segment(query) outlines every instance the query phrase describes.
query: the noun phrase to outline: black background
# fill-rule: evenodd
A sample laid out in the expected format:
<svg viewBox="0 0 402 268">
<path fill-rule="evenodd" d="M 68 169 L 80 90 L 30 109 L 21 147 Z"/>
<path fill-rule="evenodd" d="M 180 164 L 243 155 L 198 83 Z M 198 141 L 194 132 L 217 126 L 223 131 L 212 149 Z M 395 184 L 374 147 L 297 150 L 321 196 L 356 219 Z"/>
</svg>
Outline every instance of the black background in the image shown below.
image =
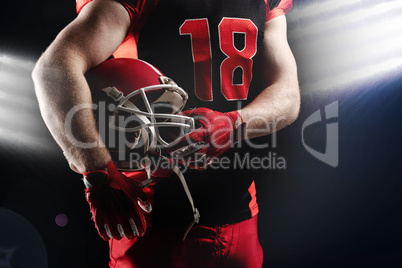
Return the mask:
<svg viewBox="0 0 402 268">
<path fill-rule="evenodd" d="M 301 80 L 302 106 L 299 119 L 289 127 L 278 133 L 278 147 L 271 150 L 286 158 L 288 169 L 264 171 L 257 179 L 258 202 L 260 206 L 259 223 L 260 240 L 265 252 L 264 267 L 336 267 L 375 266 L 400 267 L 402 263 L 402 228 L 401 205 L 402 183 L 400 158 L 401 144 L 401 132 L 402 76 L 396 73 L 384 80 L 361 83 L 341 92 L 311 93 L 304 86 L 306 82 Z M 0 207 L 16 212 L 27 220 L 36 228 L 46 248 L 48 267 L 107 267 L 107 244 L 98 237 L 90 219 L 89 209 L 83 197 L 83 186 L 79 176 L 70 171 L 55 144 L 50 138 L 36 108 L 31 112 L 37 120 L 35 127 L 44 130 L 39 133 L 50 142 L 44 146 L 53 150 L 32 149 L 15 142 L 8 142 L 4 139 L 0 145 Z M 63 27 L 76 17 L 74 1 L 15 1 L 1 4 L 0 30 L 0 53 L 14 55 L 35 61 Z M 339 117 L 331 121 L 339 123 L 339 167 L 333 168 L 317 160 L 306 151 L 301 141 L 302 124 L 309 115 L 335 101 L 339 102 Z M 28 243 L 22 229 L 16 237 L 14 230 L 0 233 L 0 253 L 14 245 L 22 245 L 15 251 L 12 262 L 19 263 L 19 267 L 37 267 L 35 263 L 23 257 L 23 245 Z M 325 151 L 325 123 L 311 127 L 305 134 L 307 143 L 312 147 Z M 69 220 L 65 227 L 56 226 L 54 218 L 60 213 L 67 215 Z M 8 213 L 0 213 L 1 222 L 19 221 Z M 298 60 L 299 70 L 309 68 L 309 62 Z M 29 82 L 27 97 L 34 100 L 33 85 Z M 1 261 L 6 257 L 0 254 L 0 267 L 9 267 Z M 15 224 L 7 224 L 8 228 L 22 228 Z M 25 71 L 20 73 L 28 80 L 29 72 Z M 297 48 L 297 42 L 292 42 L 292 48 Z M 304 2 L 295 0 L 295 6 Z M 297 60 L 302 51 L 295 54 Z M 12 107 L 12 103 L 1 103 Z M 16 124 L 27 124 L 23 121 Z"/>
</svg>

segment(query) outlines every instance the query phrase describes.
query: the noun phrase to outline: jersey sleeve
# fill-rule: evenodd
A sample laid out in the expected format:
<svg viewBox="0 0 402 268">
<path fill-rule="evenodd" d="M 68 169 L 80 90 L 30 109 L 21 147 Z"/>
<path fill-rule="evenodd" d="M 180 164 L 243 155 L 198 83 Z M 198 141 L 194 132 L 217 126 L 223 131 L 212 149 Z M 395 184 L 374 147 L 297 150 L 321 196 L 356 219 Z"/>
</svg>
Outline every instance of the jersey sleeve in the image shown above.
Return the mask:
<svg viewBox="0 0 402 268">
<path fill-rule="evenodd" d="M 93 0 L 77 0 L 76 2 L 76 6 L 77 14 L 79 14 L 84 6 L 91 1 Z"/>
<path fill-rule="evenodd" d="M 131 25 L 129 30 L 125 39 L 119 47 L 112 55 L 116 58 L 132 58 L 137 59 L 138 55 L 137 46 L 139 34 L 142 27 L 156 5 L 158 4 L 159 0 L 114 0 L 118 2 L 123 5 L 129 14 L 131 21 Z M 78 14 L 81 12 L 82 8 L 93 0 L 76 0 L 76 9 Z"/>
<path fill-rule="evenodd" d="M 267 0 L 267 6 L 266 21 L 268 21 L 274 18 L 287 13 L 291 10 L 293 4 L 293 0 Z"/>
</svg>

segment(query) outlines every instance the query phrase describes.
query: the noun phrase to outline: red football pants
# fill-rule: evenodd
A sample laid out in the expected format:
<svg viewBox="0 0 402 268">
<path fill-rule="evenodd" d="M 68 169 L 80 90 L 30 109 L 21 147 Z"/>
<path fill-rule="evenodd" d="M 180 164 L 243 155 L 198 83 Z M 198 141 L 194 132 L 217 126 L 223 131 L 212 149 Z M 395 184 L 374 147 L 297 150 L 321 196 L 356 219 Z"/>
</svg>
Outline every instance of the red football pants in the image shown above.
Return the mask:
<svg viewBox="0 0 402 268">
<path fill-rule="evenodd" d="M 199 268 L 245 267 L 249 268 L 262 267 L 263 257 L 262 249 L 258 239 L 257 226 L 257 216 L 239 223 L 215 227 L 196 226 L 192 228 L 185 241 L 182 241 L 183 234 L 175 233 L 168 229 L 156 228 L 152 227 L 148 229 L 144 237 L 131 240 L 123 239 L 119 241 L 112 239 L 109 241 L 110 251 L 110 259 L 109 266 L 115 268 L 155 268 L 160 267 L 167 268 L 171 267 L 178 268 L 184 267 L 194 268 L 201 267 Z"/>
</svg>

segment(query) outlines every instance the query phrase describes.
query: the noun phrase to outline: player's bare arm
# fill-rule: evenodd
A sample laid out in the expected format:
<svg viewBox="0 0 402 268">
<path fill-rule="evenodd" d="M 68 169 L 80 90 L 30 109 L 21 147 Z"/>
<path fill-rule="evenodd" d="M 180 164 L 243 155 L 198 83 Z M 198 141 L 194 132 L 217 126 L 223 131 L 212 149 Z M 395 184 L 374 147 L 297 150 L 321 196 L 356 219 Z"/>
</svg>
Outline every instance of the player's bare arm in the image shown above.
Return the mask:
<svg viewBox="0 0 402 268">
<path fill-rule="evenodd" d="M 105 60 L 114 52 L 124 39 L 130 26 L 130 18 L 124 7 L 117 2 L 97 0 L 86 5 L 75 20 L 62 30 L 38 61 L 33 72 L 33 78 L 42 116 L 51 133 L 64 152 L 68 160 L 80 172 L 95 170 L 105 166 L 111 160 L 108 150 L 104 146 L 96 128 L 91 104 L 92 104 L 90 90 L 84 76 L 87 71 Z M 71 131 L 67 131 L 65 126 L 66 118 L 73 107 L 87 107 L 76 111 L 71 121 Z M 87 146 L 77 146 L 77 141 Z"/>
<path fill-rule="evenodd" d="M 242 117 L 244 122 L 247 122 L 247 138 L 251 138 L 259 136 L 267 135 L 292 123 L 298 116 L 300 104 L 300 97 L 298 84 L 296 63 L 287 40 L 287 26 L 285 14 L 265 23 L 264 43 L 263 54 L 264 52 L 263 65 L 263 70 L 264 80 L 266 87 L 260 95 L 248 105 L 239 111 Z"/>
<path fill-rule="evenodd" d="M 129 179 L 123 174 L 117 170 L 112 161 L 108 150 L 104 145 L 98 132 L 93 114 L 91 93 L 84 75 L 90 69 L 105 61 L 117 48 L 124 40 L 131 23 L 129 15 L 123 6 L 117 2 L 97 0 L 86 5 L 76 19 L 64 29 L 60 33 L 39 60 L 33 72 L 33 77 L 42 116 L 53 136 L 64 152 L 68 160 L 75 170 L 83 174 L 86 188 L 86 198 L 89 203 L 95 225 L 101 237 L 105 240 L 112 238 L 119 240 L 124 237 L 131 239 L 144 235 L 146 230 L 146 222 L 142 211 L 151 212 L 151 206 L 147 201 L 147 197 L 135 180 Z M 145 173 L 138 172 L 136 177 L 143 177 Z"/>
</svg>

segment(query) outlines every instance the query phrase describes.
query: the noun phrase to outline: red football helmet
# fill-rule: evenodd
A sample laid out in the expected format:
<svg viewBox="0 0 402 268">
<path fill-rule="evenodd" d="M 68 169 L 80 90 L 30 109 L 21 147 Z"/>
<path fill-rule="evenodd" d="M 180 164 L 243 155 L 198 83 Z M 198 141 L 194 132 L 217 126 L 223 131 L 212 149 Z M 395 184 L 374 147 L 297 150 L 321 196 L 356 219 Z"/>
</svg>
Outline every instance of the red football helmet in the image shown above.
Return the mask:
<svg viewBox="0 0 402 268">
<path fill-rule="evenodd" d="M 144 165 L 132 159 L 138 160 L 138 155 L 146 156 L 155 152 L 159 153 L 175 139 L 179 136 L 194 129 L 194 119 L 179 114 L 186 104 L 188 94 L 171 79 L 164 76 L 160 71 L 150 64 L 141 60 L 124 58 L 107 60 L 90 71 L 85 75 L 91 89 L 93 101 L 95 105 L 99 131 L 111 153 L 114 162 L 120 170 L 130 171 L 142 169 Z M 138 153 L 134 149 L 141 147 L 145 146 L 142 153 Z M 160 130 L 161 127 L 170 129 L 168 131 Z"/>
<path fill-rule="evenodd" d="M 113 161 L 118 169 L 124 171 L 131 171 L 145 169 L 149 179 L 141 183 L 144 188 L 151 182 L 151 161 L 149 156 L 156 154 L 161 155 L 165 147 L 182 135 L 194 130 L 194 119 L 180 114 L 186 103 L 188 97 L 187 93 L 172 80 L 166 77 L 152 65 L 144 61 L 133 59 L 120 58 L 108 60 L 88 72 L 86 78 L 91 90 L 99 131 L 112 156 Z M 185 232 L 185 238 L 194 223 L 198 222 L 200 216 L 197 208 L 195 208 L 191 194 L 184 177 L 177 165 L 173 166 L 171 171 L 177 175 L 182 184 L 192 208 L 194 219 Z M 136 152 L 135 148 L 145 147 L 141 153 Z M 139 156 L 143 156 L 142 161 L 138 161 Z M 135 162 L 132 156 L 133 152 L 136 157 Z M 169 129 L 165 134 L 163 129 Z"/>
</svg>

